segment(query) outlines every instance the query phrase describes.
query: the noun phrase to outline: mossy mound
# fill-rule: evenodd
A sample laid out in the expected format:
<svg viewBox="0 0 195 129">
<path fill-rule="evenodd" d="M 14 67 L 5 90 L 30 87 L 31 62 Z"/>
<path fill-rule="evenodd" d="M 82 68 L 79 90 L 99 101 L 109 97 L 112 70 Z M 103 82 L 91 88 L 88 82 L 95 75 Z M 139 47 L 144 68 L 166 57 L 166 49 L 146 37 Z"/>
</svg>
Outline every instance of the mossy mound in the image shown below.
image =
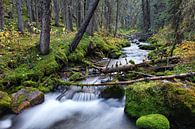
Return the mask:
<svg viewBox="0 0 195 129">
<path fill-rule="evenodd" d="M 139 45 L 139 48 L 143 50 L 155 50 L 156 49 L 155 45 Z"/>
<path fill-rule="evenodd" d="M 136 118 L 140 117 L 144 115 L 153 114 L 162 114 L 166 116 L 172 120 L 184 125 L 191 126 L 195 123 L 195 86 L 192 84 L 173 83 L 169 82 L 153 81 L 151 82 L 137 83 L 128 87 L 126 91 L 126 100 L 125 111 L 130 117 L 134 117 Z"/>
<path fill-rule="evenodd" d="M 170 129 L 170 125 L 169 121 L 164 115 L 158 114 L 152 114 L 144 116 L 143 116 L 139 118 L 136 122 L 136 124 L 139 128 L 150 129 Z"/>
</svg>

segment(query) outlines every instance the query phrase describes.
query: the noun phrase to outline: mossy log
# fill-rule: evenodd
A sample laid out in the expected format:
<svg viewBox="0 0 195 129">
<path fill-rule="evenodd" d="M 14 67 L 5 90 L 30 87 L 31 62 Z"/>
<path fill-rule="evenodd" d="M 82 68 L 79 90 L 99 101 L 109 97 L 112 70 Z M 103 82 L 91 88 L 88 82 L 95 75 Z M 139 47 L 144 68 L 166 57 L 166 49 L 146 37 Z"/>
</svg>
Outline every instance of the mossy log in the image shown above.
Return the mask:
<svg viewBox="0 0 195 129">
<path fill-rule="evenodd" d="M 147 81 L 158 80 L 165 80 L 177 78 L 178 79 L 183 79 L 183 78 L 195 76 L 195 72 L 190 72 L 192 73 L 187 73 L 176 75 L 165 76 L 161 76 L 147 77 L 134 80 L 127 81 L 113 82 L 104 83 L 94 84 L 87 84 L 73 83 L 69 83 L 69 84 L 66 82 L 64 82 L 64 85 L 67 85 L 67 83 L 70 87 L 70 85 L 81 86 L 109 86 L 122 85 L 126 86 L 127 85 L 139 82 Z M 63 82 L 60 83 L 63 85 Z"/>
<path fill-rule="evenodd" d="M 102 68 L 98 68 L 96 69 L 100 70 L 101 73 L 112 73 L 117 72 L 128 71 L 133 70 L 137 68 L 144 67 L 148 68 L 149 67 L 155 71 L 159 69 L 167 68 L 173 68 L 174 66 L 175 65 L 165 66 L 167 67 L 163 66 L 163 68 L 159 67 L 161 66 L 157 67 L 151 67 L 150 65 L 159 63 L 163 63 L 169 61 L 170 64 L 175 64 L 179 62 L 180 61 L 180 57 L 171 57 L 169 58 L 161 59 L 154 61 L 148 61 L 138 64 L 131 65 L 133 64 L 124 65 L 112 68 L 106 68 L 108 67 Z"/>
</svg>

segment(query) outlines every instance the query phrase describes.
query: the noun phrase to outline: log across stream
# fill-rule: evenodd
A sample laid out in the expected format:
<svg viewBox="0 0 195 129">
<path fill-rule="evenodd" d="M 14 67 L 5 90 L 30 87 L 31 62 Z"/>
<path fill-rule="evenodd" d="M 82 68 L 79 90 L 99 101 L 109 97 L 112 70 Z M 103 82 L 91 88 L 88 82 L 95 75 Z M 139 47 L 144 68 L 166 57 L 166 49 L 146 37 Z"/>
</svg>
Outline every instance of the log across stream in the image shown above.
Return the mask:
<svg viewBox="0 0 195 129">
<path fill-rule="evenodd" d="M 62 93 L 60 89 L 58 92 L 51 93 L 46 95 L 45 102 L 37 106 L 28 109 L 24 111 L 19 115 L 15 115 L 11 114 L 4 117 L 0 120 L 0 128 L 9 129 L 7 128 L 16 129 L 137 129 L 132 121 L 127 118 L 124 112 L 125 98 L 121 99 L 104 99 L 99 97 L 100 92 L 103 87 L 82 87 L 73 86 L 66 91 L 64 96 L 59 100 L 55 99 Z M 117 60 L 112 60 L 109 65 L 109 68 L 118 61 L 122 63 L 122 64 L 126 63 L 125 58 L 128 60 L 134 60 L 136 64 L 142 62 L 146 57 L 149 51 L 140 50 L 137 44 L 132 44 L 131 47 L 123 48 L 122 51 L 124 54 L 124 56 Z M 85 79 L 79 83 L 88 84 L 95 84 L 100 83 L 108 78 L 105 76 L 99 76 L 95 77 L 90 77 Z"/>
</svg>

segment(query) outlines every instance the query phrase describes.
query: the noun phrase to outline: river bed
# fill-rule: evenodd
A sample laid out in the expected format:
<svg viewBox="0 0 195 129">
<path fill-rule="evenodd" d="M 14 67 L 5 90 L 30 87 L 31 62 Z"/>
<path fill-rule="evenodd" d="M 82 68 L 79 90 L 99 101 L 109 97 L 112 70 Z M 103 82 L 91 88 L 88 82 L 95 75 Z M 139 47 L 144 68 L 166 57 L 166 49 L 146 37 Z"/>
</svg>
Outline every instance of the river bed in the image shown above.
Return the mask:
<svg viewBox="0 0 195 129">
<path fill-rule="evenodd" d="M 122 100 L 114 99 L 110 99 L 106 100 L 99 97 L 99 92 L 102 87 L 86 87 L 83 89 L 75 86 L 68 90 L 65 95 L 60 101 L 56 99 L 60 94 L 59 92 L 52 93 L 45 95 L 45 102 L 41 104 L 31 108 L 24 110 L 21 114 L 17 115 L 12 115 L 14 114 L 7 115 L 0 120 L 0 129 L 138 129 L 131 120 L 127 118 L 124 112 L 125 100 L 125 96 Z M 143 62 L 146 58 L 149 51 L 139 49 L 138 44 L 131 44 L 131 47 L 126 47 L 122 49 L 123 54 L 124 54 L 121 58 L 117 59 L 112 59 L 110 62 L 109 67 L 114 67 L 118 61 L 121 65 L 125 65 L 129 60 L 133 60 L 136 64 Z M 81 83 L 101 83 L 102 79 L 106 79 L 107 77 L 98 76 L 96 77 L 90 77 L 85 80 L 81 81 Z M 73 92 L 75 91 L 82 91 L 80 92 Z"/>
</svg>

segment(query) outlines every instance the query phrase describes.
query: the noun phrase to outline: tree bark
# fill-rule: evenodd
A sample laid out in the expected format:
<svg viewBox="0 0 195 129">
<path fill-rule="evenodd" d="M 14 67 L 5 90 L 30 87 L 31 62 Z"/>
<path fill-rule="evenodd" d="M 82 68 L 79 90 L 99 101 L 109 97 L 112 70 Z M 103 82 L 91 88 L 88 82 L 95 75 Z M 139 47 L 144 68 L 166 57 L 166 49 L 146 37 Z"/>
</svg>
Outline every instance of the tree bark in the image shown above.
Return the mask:
<svg viewBox="0 0 195 129">
<path fill-rule="evenodd" d="M 50 17 L 51 13 L 50 8 L 51 0 L 43 0 L 43 12 L 41 26 L 40 42 L 40 53 L 44 55 L 49 53 L 50 37 L 50 19 L 51 15 Z"/>
<path fill-rule="evenodd" d="M 4 11 L 3 4 L 3 0 L 0 0 L 0 30 L 4 30 Z"/>
<path fill-rule="evenodd" d="M 59 26 L 59 9 L 60 11 L 59 4 L 59 0 L 53 0 L 54 7 L 53 5 L 54 9 L 54 13 L 55 21 L 55 26 Z"/>
<path fill-rule="evenodd" d="M 133 70 L 139 67 L 150 67 L 151 64 L 159 63 L 163 62 L 167 62 L 165 61 L 169 60 L 169 62 L 174 64 L 179 62 L 180 60 L 180 58 L 178 57 L 171 57 L 167 59 L 163 59 L 155 61 L 149 61 L 138 64 L 132 65 L 133 64 L 124 65 L 112 68 L 98 68 L 96 69 L 100 70 L 101 73 L 106 73 L 104 74 L 109 73 L 119 72 Z M 163 67 L 165 66 L 161 67 L 163 68 L 159 67 L 151 67 L 151 69 L 155 70 L 162 69 L 166 69 L 166 68 L 168 69 L 174 67 L 172 66 Z"/>
<path fill-rule="evenodd" d="M 116 37 L 118 28 L 118 24 L 119 16 L 119 0 L 116 0 L 117 4 L 116 18 L 115 27 L 114 37 Z"/>
<path fill-rule="evenodd" d="M 66 5 L 65 6 L 66 10 L 65 8 L 66 12 L 66 19 L 65 17 L 66 23 L 66 31 L 68 32 L 72 32 L 73 30 L 73 20 L 72 7 L 72 0 L 66 0 Z"/>
<path fill-rule="evenodd" d="M 22 33 L 24 33 L 24 27 L 23 23 L 22 10 L 22 1 L 20 0 L 16 0 L 16 5 L 18 17 L 18 30 Z"/>
<path fill-rule="evenodd" d="M 84 7 L 83 0 L 78 0 L 77 7 L 78 7 L 77 12 L 77 28 L 79 29 L 80 28 L 84 18 Z"/>
<path fill-rule="evenodd" d="M 88 13 L 85 19 L 77 33 L 73 41 L 70 46 L 69 51 L 71 52 L 75 51 L 75 50 L 77 47 L 79 43 L 83 36 L 83 35 L 85 32 L 87 28 L 87 25 L 88 27 L 90 21 L 93 16 L 96 9 L 100 0 L 95 0 L 91 8 L 92 9 L 89 9 Z"/>
<path fill-rule="evenodd" d="M 150 0 L 142 0 L 142 4 L 143 18 L 143 28 L 144 32 L 148 32 L 151 26 L 150 10 Z"/>
<path fill-rule="evenodd" d="M 34 21 L 33 20 L 33 18 L 32 7 L 31 0 L 26 0 L 26 5 L 27 9 L 30 22 Z"/>
</svg>

